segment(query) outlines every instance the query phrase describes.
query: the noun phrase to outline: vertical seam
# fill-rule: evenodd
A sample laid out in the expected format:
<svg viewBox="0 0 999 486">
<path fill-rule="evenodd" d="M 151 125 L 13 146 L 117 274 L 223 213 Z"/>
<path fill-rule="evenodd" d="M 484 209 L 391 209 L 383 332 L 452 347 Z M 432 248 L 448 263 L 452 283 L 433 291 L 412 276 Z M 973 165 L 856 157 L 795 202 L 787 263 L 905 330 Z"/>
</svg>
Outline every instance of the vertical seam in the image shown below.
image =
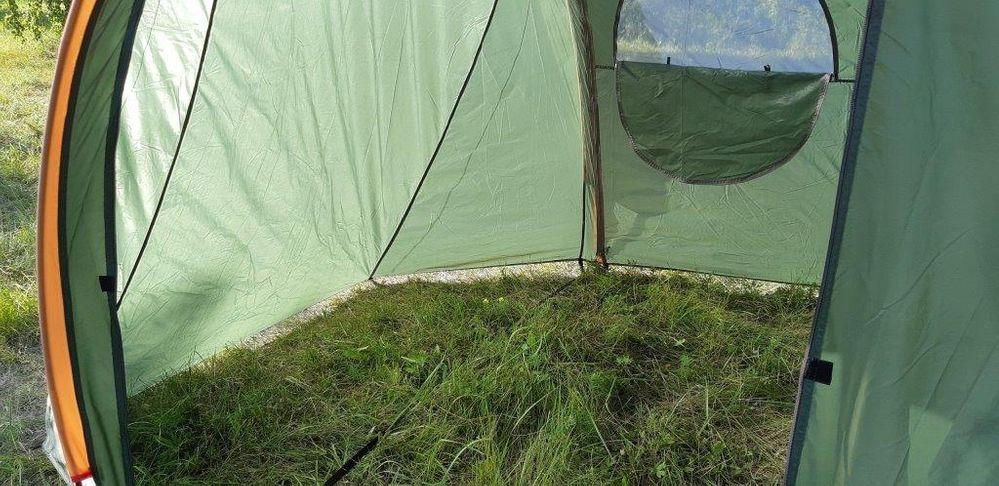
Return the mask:
<svg viewBox="0 0 999 486">
<path fill-rule="evenodd" d="M 821 288 L 804 363 L 819 357 L 824 336 L 841 247 L 856 163 L 859 153 L 859 145 L 867 110 L 885 6 L 885 0 L 870 0 L 865 18 L 864 39 L 859 57 L 855 88 L 852 99 L 850 125 L 847 133 L 829 243 Z M 807 432 L 808 416 L 814 391 L 814 383 L 804 379 L 803 372 L 799 379 L 799 392 L 796 402 L 794 423 L 790 440 L 785 480 L 785 485 L 795 485 L 805 437 Z"/>
<path fill-rule="evenodd" d="M 107 291 L 110 322 L 111 343 L 120 443 L 122 456 L 124 480 L 128 486 L 135 483 L 128 431 L 128 418 L 126 384 L 123 346 L 120 323 L 117 312 L 116 301 L 117 288 L 116 283 L 117 266 L 116 197 L 116 152 L 119 136 L 125 82 L 131 61 L 138 25 L 144 9 L 145 0 L 134 0 L 121 46 L 112 97 L 105 146 L 104 187 L 104 200 L 106 274 L 111 278 L 112 285 Z"/>
<path fill-rule="evenodd" d="M 367 278 L 373 279 L 381 264 L 399 235 L 402 227 L 411 211 L 418 196 L 419 192 L 426 180 L 430 171 L 440 152 L 447 134 L 456 114 L 458 108 L 465 93 L 480 58 L 486 38 L 494 17 L 499 0 L 494 0 L 493 5 L 472 62 L 457 96 L 433 153 L 412 195 L 410 200 L 399 221 L 390 239 Z"/>
<path fill-rule="evenodd" d="M 149 243 L 151 235 L 159 216 L 166 193 L 173 175 L 182 145 L 185 138 L 197 96 L 209 45 L 218 0 L 213 0 L 208 20 L 205 37 L 191 96 L 172 159 L 152 217 L 144 237 L 134 264 L 130 270 L 121 292 L 115 305 L 115 310 L 119 309 Z"/>
</svg>

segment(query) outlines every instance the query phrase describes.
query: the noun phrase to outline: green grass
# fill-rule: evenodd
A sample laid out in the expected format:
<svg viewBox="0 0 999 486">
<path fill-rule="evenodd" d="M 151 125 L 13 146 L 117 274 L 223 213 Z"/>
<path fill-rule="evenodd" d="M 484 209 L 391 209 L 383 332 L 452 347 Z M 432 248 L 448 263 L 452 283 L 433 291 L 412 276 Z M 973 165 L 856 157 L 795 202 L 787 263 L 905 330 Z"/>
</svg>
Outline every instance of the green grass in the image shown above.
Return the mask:
<svg viewBox="0 0 999 486">
<path fill-rule="evenodd" d="M 153 484 L 203 482 L 309 483 L 324 479 L 367 440 L 369 434 L 406 409 L 397 425 L 348 477 L 356 484 L 421 483 L 507 484 L 700 483 L 777 483 L 781 475 L 790 428 L 797 375 L 815 299 L 812 288 L 781 287 L 769 294 L 752 287 L 732 291 L 715 280 L 671 274 L 657 276 L 588 272 L 578 279 L 555 277 L 507 277 L 466 284 L 414 282 L 368 290 L 260 349 L 233 349 L 130 399 L 132 449 L 141 482 Z"/>
<path fill-rule="evenodd" d="M 49 33 L 40 40 L 22 40 L 0 30 L 0 484 L 52 484 L 58 479 L 40 448 L 44 433 L 45 392 L 42 359 L 38 344 L 38 328 L 35 277 L 35 213 L 41 141 L 57 43 L 57 33 Z"/>
<path fill-rule="evenodd" d="M 47 36 L 40 41 L 19 39 L 0 30 L 0 346 L 5 340 L 37 337 L 37 322 L 34 305 L 25 301 L 24 296 L 34 295 L 35 237 L 36 204 L 41 141 L 57 42 L 54 35 Z"/>
</svg>

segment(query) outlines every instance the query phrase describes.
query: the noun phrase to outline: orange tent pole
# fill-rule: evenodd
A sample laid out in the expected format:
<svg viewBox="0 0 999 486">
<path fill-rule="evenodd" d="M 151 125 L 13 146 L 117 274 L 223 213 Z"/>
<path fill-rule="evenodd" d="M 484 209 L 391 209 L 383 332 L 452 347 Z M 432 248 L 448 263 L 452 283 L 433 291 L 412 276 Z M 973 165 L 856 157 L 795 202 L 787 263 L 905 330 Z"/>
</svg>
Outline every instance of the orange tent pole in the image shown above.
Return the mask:
<svg viewBox="0 0 999 486">
<path fill-rule="evenodd" d="M 63 135 L 67 120 L 74 77 L 87 29 L 94 12 L 96 0 L 74 0 L 69 10 L 60 46 L 50 102 L 42 153 L 38 209 L 37 268 L 42 349 L 44 353 L 47 384 L 56 426 L 68 472 L 73 481 L 80 481 L 92 475 L 86 445 L 80 407 L 75 387 L 68 340 L 59 251 L 60 177 L 63 169 Z"/>
</svg>

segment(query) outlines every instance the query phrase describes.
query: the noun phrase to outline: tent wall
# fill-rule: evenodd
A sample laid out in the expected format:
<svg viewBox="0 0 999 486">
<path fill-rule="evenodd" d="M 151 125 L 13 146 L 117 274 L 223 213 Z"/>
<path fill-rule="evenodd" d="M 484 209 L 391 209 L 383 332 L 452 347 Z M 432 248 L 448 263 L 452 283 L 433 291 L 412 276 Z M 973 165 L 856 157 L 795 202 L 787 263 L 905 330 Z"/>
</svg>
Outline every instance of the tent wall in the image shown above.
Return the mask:
<svg viewBox="0 0 999 486">
<path fill-rule="evenodd" d="M 580 258 L 582 234 L 583 127 L 577 9 L 573 3 L 477 0 L 459 4 L 318 2 L 291 6 L 220 1 L 146 3 L 123 1 L 81 2 L 89 13 L 76 30 L 81 62 L 68 68 L 65 146 L 52 167 L 49 190 L 58 190 L 58 204 L 48 205 L 58 221 L 58 252 L 65 297 L 65 322 L 69 341 L 46 352 L 72 351 L 71 392 L 53 393 L 57 419 L 67 418 L 77 394 L 82 421 L 60 435 L 87 439 L 62 443 L 70 473 L 98 471 L 103 484 L 130 482 L 125 424 L 125 395 L 209 356 L 347 286 L 373 276 L 437 268 Z M 48 277 L 42 287 L 53 287 L 60 277 Z"/>
<path fill-rule="evenodd" d="M 257 8 L 221 1 L 212 17 L 207 8 L 171 8 L 168 2 L 151 3 L 143 13 L 124 102 L 118 161 L 121 315 L 130 393 L 252 334 L 369 275 L 579 258 L 582 227 L 582 113 L 574 11 L 567 2 L 503 1 L 477 1 L 455 5 L 408 4 L 402 16 L 396 6 L 376 2 Z"/>
<path fill-rule="evenodd" d="M 815 127 L 804 147 L 793 159 L 764 177 L 732 185 L 688 185 L 666 177 L 643 161 L 632 149 L 620 120 L 614 69 L 615 18 L 619 0 L 589 0 L 588 7 L 594 34 L 596 55 L 606 240 L 608 260 L 613 263 L 672 268 L 743 277 L 801 283 L 818 283 L 827 243 L 847 117 L 851 83 L 831 83 Z M 830 2 L 833 19 L 845 25 L 837 30 L 841 70 L 848 73 L 852 64 L 841 59 L 856 57 L 858 17 L 855 2 Z"/>
<path fill-rule="evenodd" d="M 124 397 L 353 283 L 375 276 L 430 270 L 596 257 L 603 248 L 612 263 L 667 267 L 783 281 L 817 282 L 831 219 L 835 215 L 822 295 L 809 355 L 835 363 L 831 386 L 804 381 L 787 479 L 792 483 L 987 482 L 999 475 L 999 402 L 995 274 L 999 264 L 991 221 L 999 211 L 994 196 L 999 69 L 979 54 L 999 49 L 999 8 L 983 0 L 962 4 L 875 0 L 851 129 L 846 132 L 851 83 L 832 83 L 816 129 L 796 158 L 763 178 L 728 186 L 685 185 L 666 179 L 631 151 L 618 114 L 613 67 L 614 18 L 619 0 L 477 0 L 427 3 L 331 2 L 262 5 L 226 0 L 145 3 L 140 0 L 77 1 L 62 62 L 80 56 L 56 84 L 45 152 L 39 238 L 43 325 L 49 375 L 74 378 L 49 381 L 69 472 L 94 472 L 105 485 L 129 482 Z M 829 11 L 837 26 L 839 77 L 852 78 L 863 10 L 860 0 L 829 0 Z M 845 132 L 847 155 L 835 213 L 830 209 Z"/>
<path fill-rule="evenodd" d="M 856 69 L 862 38 L 862 33 L 867 11 L 868 0 L 824 0 L 825 5 L 833 24 L 835 32 L 837 52 L 836 65 L 838 70 L 836 74 L 839 79 L 846 80 L 852 80 L 856 75 Z"/>
<path fill-rule="evenodd" d="M 208 20 L 203 9 L 178 9 L 161 15 L 171 2 L 149 2 L 138 37 L 154 41 L 168 29 L 211 25 L 207 43 L 199 32 L 176 36 L 186 46 L 172 51 L 137 43 L 132 83 L 123 115 L 129 126 L 159 133 L 157 148 L 141 143 L 119 146 L 119 154 L 132 148 L 139 153 L 119 158 L 127 168 L 121 172 L 123 191 L 119 233 L 137 255 L 135 232 L 147 236 L 148 244 L 132 269 L 122 261 L 123 292 L 120 310 L 130 393 L 169 373 L 181 369 L 369 276 L 412 196 L 476 60 L 494 2 L 483 0 L 451 4 L 312 2 L 294 5 L 248 4 L 218 0 Z M 202 42 L 200 76 L 160 69 L 181 51 L 191 71 L 190 46 Z M 162 99 L 180 98 L 193 92 L 193 102 L 169 103 L 169 117 L 155 108 Z M 161 193 L 163 199 L 151 231 L 150 223 Z"/>
<path fill-rule="evenodd" d="M 584 148 L 581 97 L 573 13 L 568 2 L 539 2 L 527 0 L 505 0 L 498 2 L 494 21 L 484 40 L 480 69 L 475 70 L 438 154 L 399 233 L 377 271 L 377 275 L 405 274 L 433 269 L 473 267 L 578 259 L 580 252 Z"/>
<path fill-rule="evenodd" d="M 193 0 L 186 2 L 147 2 L 140 17 L 122 97 L 118 144 L 116 148 L 116 232 L 118 261 L 125 274 L 117 281 L 119 293 L 124 287 L 129 271 L 134 265 L 150 224 L 169 170 L 193 92 L 211 10 L 215 0 Z"/>
<path fill-rule="evenodd" d="M 996 226 L 999 138 L 999 71 L 992 57 L 999 48 L 999 3 L 983 0 L 956 2 L 874 0 L 872 6 L 853 123 L 848 142 L 831 249 L 809 356 L 834 363 L 831 385 L 804 381 L 787 482 L 809 484 L 995 484 L 999 476 L 999 309 L 999 231 Z"/>
</svg>

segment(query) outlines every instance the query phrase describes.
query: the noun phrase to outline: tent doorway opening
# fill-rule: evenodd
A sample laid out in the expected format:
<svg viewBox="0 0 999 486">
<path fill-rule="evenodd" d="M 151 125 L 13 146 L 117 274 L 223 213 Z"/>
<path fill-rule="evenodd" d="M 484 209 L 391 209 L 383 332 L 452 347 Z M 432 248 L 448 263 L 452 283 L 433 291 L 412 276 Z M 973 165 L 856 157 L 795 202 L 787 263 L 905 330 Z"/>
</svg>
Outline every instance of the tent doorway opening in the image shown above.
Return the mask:
<svg viewBox="0 0 999 486">
<path fill-rule="evenodd" d="M 66 22 L 43 149 L 38 230 L 40 313 L 51 409 L 50 456 L 68 481 L 131 485 L 137 469 L 128 427 L 130 400 L 326 298 L 360 283 L 419 273 L 545 263 L 662 269 L 821 287 L 807 350 L 803 351 L 784 479 L 787 484 L 943 483 L 957 477 L 972 485 L 997 483 L 999 458 L 995 376 L 999 373 L 995 261 L 999 261 L 995 235 L 999 68 L 986 54 L 999 50 L 997 3 L 914 0 L 539 0 L 241 2 L 234 0 L 74 0 Z M 740 346 L 652 332 L 654 320 L 634 328 L 626 313 L 572 327 L 534 322 L 526 334 L 469 322 L 474 339 L 453 341 L 441 350 L 519 343 L 519 367 L 586 343 L 570 334 L 583 329 L 624 347 L 607 368 L 631 374 L 629 349 L 675 354 L 694 345 Z M 512 389 L 557 376 L 588 387 L 530 396 L 541 406 L 567 405 L 543 424 L 554 432 L 585 435 L 592 459 L 626 464 L 632 456 L 612 447 L 588 401 L 620 382 L 612 372 L 579 373 L 593 357 L 585 352 L 547 372 L 501 377 Z M 424 357 L 374 341 L 354 346 L 343 333 L 318 340 L 301 357 L 302 368 L 346 378 L 377 349 L 399 369 L 368 383 L 412 383 L 437 358 L 424 340 Z M 472 438 L 427 467 L 441 472 L 485 456 L 476 473 L 503 483 L 502 466 L 514 460 L 525 476 L 576 463 L 557 434 L 520 452 L 549 460 L 519 462 L 486 436 Z M 577 313 L 658 305 L 657 281 L 619 296 L 613 282 L 592 277 L 583 308 L 568 308 L 552 322 L 571 322 Z M 493 428 L 482 416 L 448 425 L 489 431 L 526 445 L 538 423 L 529 404 L 506 409 Z M 323 427 L 293 427 L 283 431 L 342 460 L 352 438 Z M 703 294 L 672 293 L 692 308 L 663 313 L 661 321 L 687 315 L 723 323 L 742 319 L 728 310 L 702 308 Z M 295 413 L 327 413 L 328 423 L 370 425 L 361 409 L 336 409 L 302 395 Z M 498 308 L 471 309 L 471 301 L 445 297 L 420 327 L 434 333 L 436 316 L 463 309 L 485 321 Z M 645 478 L 700 467 L 642 456 Z M 309 374 L 329 398 L 366 391 Z M 393 330 L 396 317 L 373 312 L 357 329 Z M 699 435 L 698 451 L 726 459 L 729 444 Z M 231 410 L 214 418 L 237 432 L 256 418 Z M 687 439 L 664 435 L 646 439 L 620 434 L 663 451 Z M 198 455 L 164 428 L 160 445 Z M 465 382 L 470 403 L 490 395 Z M 638 393 L 652 381 L 634 380 L 621 394 Z M 276 441 L 254 444 L 261 456 Z M 254 388 L 259 403 L 275 397 Z M 686 369 L 681 355 L 668 372 Z M 526 299 L 522 308 L 549 308 Z M 295 386 L 297 371 L 279 386 Z"/>
</svg>

